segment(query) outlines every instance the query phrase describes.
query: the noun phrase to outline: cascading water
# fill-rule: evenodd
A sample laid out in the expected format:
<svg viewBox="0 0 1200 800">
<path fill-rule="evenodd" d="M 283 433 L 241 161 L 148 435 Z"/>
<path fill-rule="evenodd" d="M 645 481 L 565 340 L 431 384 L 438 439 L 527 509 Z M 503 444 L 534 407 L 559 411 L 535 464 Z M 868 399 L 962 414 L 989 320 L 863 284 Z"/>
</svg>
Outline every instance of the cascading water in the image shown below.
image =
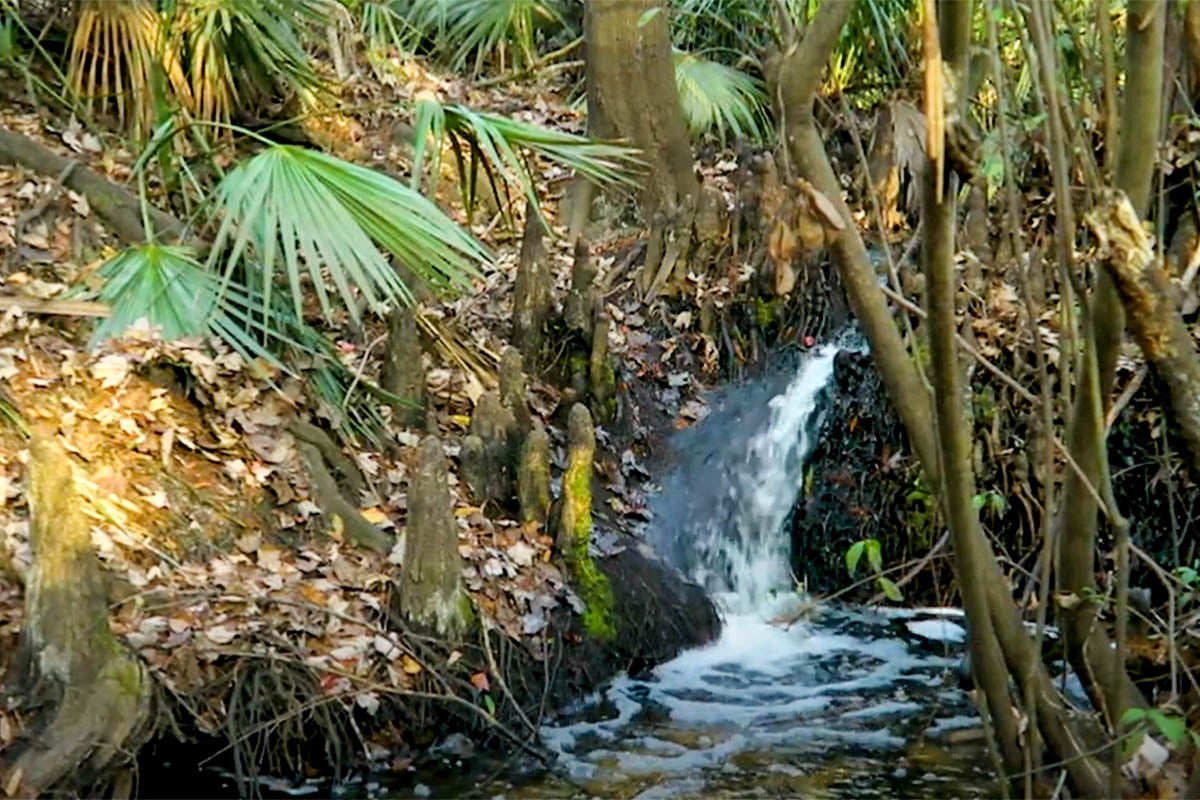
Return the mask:
<svg viewBox="0 0 1200 800">
<path fill-rule="evenodd" d="M 876 611 L 824 608 L 813 618 L 788 626 L 774 622 L 802 602 L 790 577 L 788 516 L 804 485 L 806 460 L 823 424 L 839 347 L 827 345 L 806 355 L 795 372 L 713 395 L 708 419 L 678 440 L 676 467 L 653 502 L 654 520 L 647 534 L 659 553 L 714 593 L 726 612 L 722 637 L 708 646 L 687 652 L 641 679 L 619 678 L 605 691 L 542 729 L 545 742 L 559 753 L 575 784 L 594 796 L 650 797 L 710 795 L 745 797 L 779 794 L 808 797 L 987 796 L 992 789 L 979 751 L 949 761 L 939 749 L 941 760 L 933 772 L 909 743 L 977 721 L 953 676 L 963 632 L 952 611 Z M 522 785 L 521 796 L 564 796 L 569 784 Z"/>
<path fill-rule="evenodd" d="M 655 517 L 663 522 L 652 530 L 652 536 L 663 552 L 676 554 L 676 563 L 708 590 L 718 593 L 732 610 L 748 611 L 761 607 L 776 590 L 790 588 L 790 546 L 784 526 L 802 486 L 804 464 L 823 421 L 824 400 L 833 372 L 838 346 L 826 345 L 807 356 L 784 390 L 766 402 L 766 420 L 749 420 L 759 428 L 741 431 L 736 424 L 747 419 L 741 406 L 722 407 L 705 423 L 704 432 L 714 437 L 719 451 L 694 446 L 683 448 L 683 460 L 669 478 L 655 505 Z M 698 474 L 707 471 L 722 487 L 712 492 L 681 491 L 685 485 L 693 488 Z"/>
</svg>

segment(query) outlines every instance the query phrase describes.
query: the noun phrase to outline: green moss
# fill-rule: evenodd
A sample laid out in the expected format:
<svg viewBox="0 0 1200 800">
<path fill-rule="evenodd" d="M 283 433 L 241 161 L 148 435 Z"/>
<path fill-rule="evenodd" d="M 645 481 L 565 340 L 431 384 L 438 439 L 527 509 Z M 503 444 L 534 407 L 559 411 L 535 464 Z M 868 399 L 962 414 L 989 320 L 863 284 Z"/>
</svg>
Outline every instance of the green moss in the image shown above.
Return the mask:
<svg viewBox="0 0 1200 800">
<path fill-rule="evenodd" d="M 768 328 L 776 319 L 782 308 L 781 298 L 774 298 L 769 300 L 762 298 L 758 298 L 755 302 L 755 308 L 754 313 L 756 322 L 760 328 Z"/>
<path fill-rule="evenodd" d="M 588 635 L 601 640 L 610 640 L 616 633 L 613 621 L 613 594 L 608 578 L 599 569 L 588 551 L 592 529 L 590 453 L 586 458 L 572 458 L 564 478 L 564 502 L 567 506 L 564 519 L 568 524 L 565 553 L 568 568 L 575 581 L 580 596 L 586 606 L 583 618 L 584 629 Z"/>
</svg>

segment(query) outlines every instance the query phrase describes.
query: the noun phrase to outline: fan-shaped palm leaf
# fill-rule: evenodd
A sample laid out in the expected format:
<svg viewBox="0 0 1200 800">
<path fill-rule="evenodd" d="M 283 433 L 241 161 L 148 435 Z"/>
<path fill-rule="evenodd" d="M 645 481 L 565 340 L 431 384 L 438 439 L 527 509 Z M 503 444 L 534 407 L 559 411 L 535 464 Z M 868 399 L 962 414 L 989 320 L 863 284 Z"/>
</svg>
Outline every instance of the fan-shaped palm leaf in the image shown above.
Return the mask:
<svg viewBox="0 0 1200 800">
<path fill-rule="evenodd" d="M 315 27 L 332 25 L 328 0 L 186 0 L 179 5 L 172 29 L 173 41 L 178 49 L 178 59 L 187 65 L 187 84 L 174 86 L 191 112 L 201 119 L 227 121 L 237 104 L 258 102 L 278 86 L 293 91 L 317 91 L 322 84 L 303 46 L 304 34 Z"/>
<path fill-rule="evenodd" d="M 682 108 L 690 130 L 695 135 L 715 130 L 724 142 L 728 134 L 757 140 L 762 138 L 767 127 L 765 109 L 766 95 L 761 82 L 735 68 L 699 57 L 698 55 L 675 51 L 675 74 Z"/>
<path fill-rule="evenodd" d="M 524 196 L 531 209 L 540 214 L 540 206 L 534 181 L 525 159 L 526 154 L 538 156 L 585 176 L 601 185 L 623 184 L 636 185 L 635 177 L 641 166 L 633 148 L 553 130 L 456 105 L 444 105 L 428 98 L 418 101 L 416 110 L 413 185 L 419 187 L 427 151 L 437 169 L 447 138 L 458 163 L 465 203 L 470 211 L 473 206 L 473 178 L 482 170 L 497 188 L 514 189 Z"/>
<path fill-rule="evenodd" d="M 161 40 L 161 20 L 151 0 L 131 0 L 127 2 L 106 2 L 102 0 L 85 0 L 80 5 L 72 35 L 68 71 L 69 84 L 91 111 L 98 105 L 101 111 L 113 107 L 121 124 L 148 125 L 153 123 L 152 103 L 148 100 L 153 96 L 154 76 Z"/>
<path fill-rule="evenodd" d="M 228 282 L 239 268 L 259 280 L 265 309 L 270 313 L 272 293 L 281 262 L 297 316 L 301 316 L 305 292 L 302 282 L 302 264 L 327 318 L 333 314 L 325 276 L 333 282 L 341 302 L 357 320 L 356 298 L 359 291 L 375 308 L 411 301 L 411 292 L 379 248 L 396 257 L 416 275 L 437 288 L 467 285 L 478 264 L 489 258 L 481 246 L 421 194 L 384 175 L 319 152 L 293 146 L 275 145 L 241 164 L 223 180 L 218 190 L 217 209 L 223 216 L 210 259 L 212 265 L 230 244 L 224 275 Z M 252 248 L 256 260 L 246 258 Z"/>
<path fill-rule="evenodd" d="M 474 57 L 473 71 L 479 72 L 490 59 L 495 59 L 501 68 L 522 69 L 536 61 L 537 30 L 542 26 L 563 24 L 558 0 L 411 0 L 407 16 L 425 40 L 431 42 L 435 51 L 446 54 L 451 68 L 465 69 Z"/>
<path fill-rule="evenodd" d="M 120 337 L 129 327 L 142 320 L 160 330 L 164 339 L 173 340 L 190 336 L 214 335 L 248 358 L 262 358 L 278 366 L 280 362 L 259 340 L 275 340 L 276 344 L 296 344 L 288 339 L 286 332 L 267 328 L 254 316 L 255 304 L 247 291 L 239 285 L 230 285 L 222 297 L 220 279 L 197 262 L 193 248 L 148 243 L 125 249 L 104 263 L 96 273 L 104 282 L 98 290 L 86 294 L 105 303 L 111 308 L 111 315 L 97 326 L 92 338 L 93 346 L 107 339 Z"/>
</svg>

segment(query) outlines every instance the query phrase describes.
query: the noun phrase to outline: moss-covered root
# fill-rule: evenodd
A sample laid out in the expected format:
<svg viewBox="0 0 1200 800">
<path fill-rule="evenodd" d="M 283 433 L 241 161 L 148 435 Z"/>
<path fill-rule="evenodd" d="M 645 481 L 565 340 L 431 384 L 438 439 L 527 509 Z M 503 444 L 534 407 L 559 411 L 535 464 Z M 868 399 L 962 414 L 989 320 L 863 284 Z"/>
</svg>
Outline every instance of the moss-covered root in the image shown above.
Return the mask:
<svg viewBox="0 0 1200 800">
<path fill-rule="evenodd" d="M 536 421 L 521 449 L 521 455 L 517 478 L 519 503 L 522 522 L 545 525 L 550 501 L 550 443 L 548 435 L 540 421 Z"/>
<path fill-rule="evenodd" d="M 584 628 L 589 635 L 604 640 L 611 639 L 615 633 L 613 621 L 613 593 L 607 577 L 598 569 L 589 551 L 592 529 L 592 475 L 595 452 L 595 435 L 591 415 L 586 406 L 577 403 L 570 411 L 568 425 L 568 466 L 563 478 L 563 490 L 557 543 L 564 556 L 569 573 L 586 608 L 583 618 Z"/>
<path fill-rule="evenodd" d="M 36 436 L 31 443 L 28 494 L 31 517 L 30 540 L 33 556 L 25 600 L 25 620 L 20 639 L 23 673 L 7 681 L 17 703 L 40 715 L 27 746 L 0 759 L 0 786 L 19 785 L 18 795 L 40 796 L 53 791 L 80 792 L 112 770 L 141 744 L 135 740 L 146 731 L 152 695 L 150 681 L 142 664 L 128 654 L 108 629 L 107 594 L 100 566 L 92 548 L 91 529 L 75 489 L 73 466 L 62 447 L 50 437 Z"/>
<path fill-rule="evenodd" d="M 404 549 L 404 560 L 398 583 L 401 611 L 411 620 L 448 636 L 460 633 L 468 626 L 470 619 L 469 601 L 461 585 L 462 560 L 458 550 L 458 528 L 454 517 L 447 477 L 447 466 L 441 441 L 435 436 L 427 436 L 418 446 L 416 473 L 408 486 L 408 523 Z"/>
<path fill-rule="evenodd" d="M 597 308 L 592 335 L 588 380 L 592 403 L 592 410 L 600 422 L 607 425 L 614 421 L 617 407 L 615 374 L 608 356 L 608 334 L 610 323 L 607 315 L 601 308 Z"/>
</svg>

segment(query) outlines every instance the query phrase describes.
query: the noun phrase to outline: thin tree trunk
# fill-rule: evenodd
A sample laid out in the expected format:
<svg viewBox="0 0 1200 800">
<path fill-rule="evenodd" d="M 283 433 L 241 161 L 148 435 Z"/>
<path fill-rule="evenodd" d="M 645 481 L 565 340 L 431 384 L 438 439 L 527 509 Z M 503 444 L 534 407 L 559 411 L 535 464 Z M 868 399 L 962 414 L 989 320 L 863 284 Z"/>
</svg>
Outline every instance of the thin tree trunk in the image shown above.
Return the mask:
<svg viewBox="0 0 1200 800">
<path fill-rule="evenodd" d="M 958 287 L 954 267 L 957 178 L 944 161 L 945 118 L 954 116 L 961 107 L 961 96 L 946 96 L 942 74 L 966 75 L 972 3 L 966 0 L 939 3 L 936 19 L 932 16 L 933 0 L 926 0 L 926 25 L 936 31 L 940 25 L 941 55 L 928 46 L 937 39 L 926 35 L 926 92 L 934 95 L 926 97 L 931 164 L 924 174 L 925 194 L 923 203 L 926 231 L 921 252 L 924 265 L 939 456 L 942 467 L 941 495 L 951 533 L 958 582 L 970 631 L 969 646 L 973 674 L 983 694 L 995 728 L 1003 766 L 1009 775 L 1019 775 L 1023 764 L 1008 686 L 1008 670 L 994 631 L 986 588 L 985 561 L 994 560 L 978 530 L 977 512 L 971 503 L 975 490 L 971 464 L 969 438 L 963 406 L 963 381 L 958 365 L 955 301 Z M 943 99 L 951 108 L 941 109 Z"/>
<path fill-rule="evenodd" d="M 824 142 L 813 116 L 813 104 L 824 66 L 828 61 L 840 32 L 853 7 L 853 2 L 823 2 L 802 40 L 781 59 L 777 76 L 779 97 L 788 152 L 793 170 L 831 200 L 846 225 L 830 239 L 830 248 L 852 309 L 867 338 L 888 395 L 904 424 L 913 447 L 934 483 L 937 479 L 937 451 L 932 425 L 932 409 L 929 394 L 909 355 L 878 285 L 878 279 L 861 236 L 824 149 Z"/>
<path fill-rule="evenodd" d="M 1098 507 L 1091 489 L 1101 485 L 1106 460 L 1104 414 L 1109 402 L 1124 326 L 1120 297 L 1109 273 L 1101 270 L 1086 319 L 1084 363 L 1094 358 L 1097 367 L 1082 369 L 1068 428 L 1068 445 L 1083 474 L 1070 471 L 1065 480 L 1059 533 L 1058 584 L 1061 592 L 1077 601 L 1060 609 L 1069 659 L 1094 702 L 1107 711 L 1145 703 L 1128 677 L 1117 673 L 1110 654 L 1111 642 L 1098 620 L 1096 603 L 1087 599 L 1095 594 L 1095 564 Z M 1122 108 L 1121 131 L 1116 170 L 1117 188 L 1133 190 L 1142 213 L 1148 205 L 1161 102 L 1162 49 L 1165 13 L 1163 0 L 1131 0 L 1126 58 L 1127 87 Z M 1067 191 L 1065 146 L 1060 132 L 1053 147 L 1059 149 L 1056 185 L 1056 195 Z M 1057 87 L 1052 73 L 1043 77 L 1052 123 L 1055 116 Z M 1064 229 L 1058 245 L 1063 249 L 1074 246 L 1073 226 L 1060 219 Z M 1035 13 L 1034 26 L 1042 24 Z"/>
</svg>

